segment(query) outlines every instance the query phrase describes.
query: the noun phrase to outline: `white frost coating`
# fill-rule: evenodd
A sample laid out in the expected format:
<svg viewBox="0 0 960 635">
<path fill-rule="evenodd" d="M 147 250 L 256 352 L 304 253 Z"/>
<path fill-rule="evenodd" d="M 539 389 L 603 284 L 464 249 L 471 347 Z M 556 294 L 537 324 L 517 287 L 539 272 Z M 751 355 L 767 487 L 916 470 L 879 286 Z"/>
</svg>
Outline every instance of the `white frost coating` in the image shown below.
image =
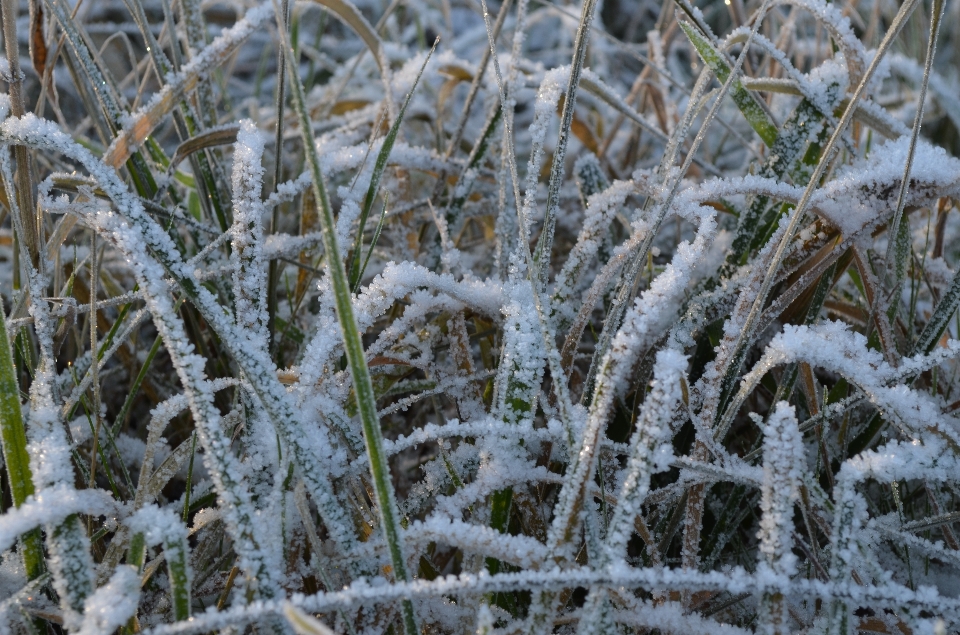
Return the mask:
<svg viewBox="0 0 960 635">
<path fill-rule="evenodd" d="M 790 534 L 793 523 L 793 506 L 799 496 L 799 487 L 805 466 L 804 447 L 793 406 L 785 402 L 779 402 L 764 428 L 763 453 L 763 484 L 761 488 L 761 506 L 762 514 L 758 536 L 760 540 L 760 551 L 766 559 L 760 566 L 766 566 L 776 574 L 788 576 L 793 575 L 796 569 L 796 558 L 791 551 L 792 539 Z"/>
<path fill-rule="evenodd" d="M 340 591 L 307 596 L 296 595 L 289 601 L 306 611 L 317 612 L 343 607 L 392 602 L 402 597 L 427 598 L 466 592 L 477 593 L 528 588 L 559 589 L 600 584 L 612 587 L 712 590 L 734 594 L 762 591 L 755 578 L 738 566 L 725 571 L 700 572 L 696 570 L 653 567 L 643 568 L 629 568 L 620 566 L 600 571 L 579 567 L 563 570 L 558 567 L 539 571 L 524 571 L 491 575 L 486 572 L 443 576 L 431 581 L 420 579 L 405 583 L 386 585 L 381 580 L 359 580 Z M 778 580 L 778 587 L 796 597 L 815 598 L 844 598 L 853 603 L 869 602 L 871 606 L 894 607 L 910 606 L 919 610 L 934 610 L 955 619 L 960 612 L 960 600 L 940 595 L 934 588 L 922 586 L 915 590 L 895 582 L 870 587 L 847 583 L 825 582 L 815 579 Z M 265 601 L 249 606 L 234 607 L 220 612 L 211 610 L 187 623 L 161 626 L 144 631 L 150 635 L 168 635 L 206 632 L 230 625 L 244 624 L 283 611 L 283 602 Z M 715 632 L 737 634 L 743 631 L 727 631 L 719 629 Z"/>
<path fill-rule="evenodd" d="M 55 525 L 72 514 L 81 513 L 97 516 L 118 513 L 119 506 L 106 491 L 94 490 L 75 490 L 72 486 L 58 484 L 47 488 L 30 497 L 18 508 L 12 508 L 0 516 L 0 553 L 7 550 L 15 543 L 18 536 L 36 527 L 47 525 Z"/>
<path fill-rule="evenodd" d="M 141 479 L 149 477 L 154 468 L 154 457 L 163 432 L 166 427 L 171 420 L 189 407 L 189 400 L 187 395 L 181 394 L 170 398 L 159 404 L 151 411 L 151 418 L 147 428 L 147 438 L 144 451 L 140 477 Z M 210 391 L 217 392 L 225 388 L 237 385 L 238 381 L 231 378 L 219 378 L 210 382 Z"/>
<path fill-rule="evenodd" d="M 471 524 L 461 521 L 434 515 L 425 520 L 412 523 L 405 533 L 405 541 L 409 544 L 425 544 L 431 542 L 459 547 L 465 551 L 488 555 L 526 569 L 537 569 L 547 561 L 548 553 L 545 546 L 533 538 L 520 535 L 515 536 L 502 533 L 487 526 Z"/>
<path fill-rule="evenodd" d="M 159 508 L 155 505 L 147 505 L 128 518 L 124 523 L 135 533 L 143 533 L 146 545 L 165 544 L 173 544 L 185 540 L 187 536 L 187 530 L 180 519 L 171 510 Z"/>
<path fill-rule="evenodd" d="M 960 423 L 955 416 L 942 413 L 941 408 L 928 394 L 895 384 L 902 378 L 929 368 L 939 360 L 960 354 L 960 341 L 950 340 L 945 348 L 930 355 L 921 355 L 903 360 L 898 368 L 891 367 L 878 351 L 868 348 L 865 336 L 851 331 L 841 322 L 825 322 L 815 327 L 786 325 L 783 331 L 771 341 L 760 361 L 742 380 L 743 385 L 754 383 L 775 365 L 803 360 L 813 366 L 839 373 L 864 391 L 872 403 L 882 410 L 891 412 L 911 434 L 918 434 L 927 428 L 935 428 L 949 438 L 960 441 Z"/>
<path fill-rule="evenodd" d="M 531 235 L 533 228 L 531 223 L 536 204 L 538 182 L 543 160 L 543 149 L 549 123 L 556 112 L 560 97 L 569 81 L 571 69 L 569 65 L 551 69 L 544 74 L 534 105 L 534 119 L 529 129 L 531 149 L 528 163 L 522 207 L 521 221 L 528 224 L 525 235 Z"/>
<path fill-rule="evenodd" d="M 544 370 L 546 360 L 539 320 L 533 297 L 535 291 L 532 283 L 517 272 L 517 267 L 512 267 L 509 280 L 505 285 L 505 300 L 502 310 L 504 317 L 504 340 L 497 380 L 497 413 L 506 422 L 531 427 Z"/>
<path fill-rule="evenodd" d="M 409 261 L 398 264 L 393 262 L 387 263 L 382 272 L 369 283 L 354 300 L 354 308 L 358 329 L 362 332 L 373 324 L 374 320 L 385 313 L 396 301 L 421 286 L 447 295 L 461 303 L 491 317 L 497 317 L 500 313 L 503 291 L 501 284 L 495 280 L 481 281 L 469 278 L 458 282 L 451 274 L 437 274 L 418 264 Z M 337 329 L 337 319 L 333 310 L 332 295 L 328 281 L 324 280 L 321 284 L 321 304 L 317 317 L 316 333 L 310 343 L 305 347 L 304 358 L 300 367 L 301 385 L 312 386 L 318 383 L 333 355 L 342 349 L 342 340 Z"/>
<path fill-rule="evenodd" d="M 817 199 L 837 203 L 835 210 L 832 206 L 823 206 L 827 218 L 845 234 L 851 234 L 891 213 L 895 205 L 895 199 L 903 174 L 910 142 L 909 138 L 887 141 L 872 150 L 869 157 L 841 170 L 836 179 L 829 182 L 818 193 Z M 911 170 L 908 205 L 924 205 L 942 196 L 952 196 L 960 192 L 960 160 L 950 156 L 941 148 L 918 138 Z"/>
<path fill-rule="evenodd" d="M 43 273 L 32 265 L 26 265 L 28 290 L 33 298 L 29 308 L 33 322 L 40 358 L 30 386 L 30 411 L 28 421 L 27 436 L 31 475 L 36 494 L 43 496 L 46 490 L 59 489 L 68 497 L 72 495 L 74 480 L 69 441 L 57 405 L 57 383 L 53 320 L 44 297 L 48 282 Z M 54 588 L 59 596 L 64 626 L 70 630 L 78 628 L 84 601 L 92 591 L 94 565 L 90 552 L 89 540 L 76 516 L 69 515 L 46 524 L 47 540 L 47 566 L 52 574 Z M 10 191 L 14 188 L 8 148 L 3 148 L 0 164 L 4 186 Z M 9 98 L 4 94 L 0 100 L 0 119 L 5 118 L 10 105 Z M 15 217 L 19 212 L 15 197 L 9 197 L 8 206 Z"/>
<path fill-rule="evenodd" d="M 189 609 L 192 580 L 192 569 L 189 561 L 188 532 L 186 527 L 177 515 L 171 509 L 162 509 L 154 505 L 149 505 L 137 511 L 126 523 L 133 533 L 142 535 L 145 547 L 162 543 L 170 581 L 170 586 L 175 589 L 174 602 L 179 604 L 180 610 Z"/>
<path fill-rule="evenodd" d="M 687 358 L 677 350 L 666 349 L 658 352 L 654 369 L 654 380 L 647 395 L 637 427 L 630 441 L 632 450 L 618 498 L 617 506 L 610 527 L 605 547 L 605 559 L 608 563 L 618 561 L 624 557 L 627 542 L 632 534 L 634 521 L 649 490 L 650 476 L 668 468 L 674 455 L 670 443 L 672 435 L 671 424 L 683 393 L 681 383 L 687 370 Z"/>
<path fill-rule="evenodd" d="M 905 479 L 927 478 L 933 481 L 950 481 L 956 479 L 959 461 L 950 447 L 950 442 L 934 433 L 928 433 L 908 441 L 892 441 L 875 450 L 865 451 L 845 461 L 840 470 L 841 479 L 853 483 L 869 479 L 875 479 L 885 483 Z"/>
<path fill-rule="evenodd" d="M 611 565 L 624 566 L 627 543 L 633 534 L 634 522 L 638 516 L 650 487 L 650 476 L 668 468 L 673 457 L 671 425 L 683 395 L 682 384 L 687 366 L 687 358 L 682 353 L 669 348 L 658 352 L 654 370 L 654 379 L 645 400 L 642 413 L 630 442 L 632 450 L 625 471 L 625 475 L 617 499 L 617 505 L 609 526 L 606 539 L 598 555 L 597 565 L 602 567 Z M 597 632 L 604 620 L 598 619 L 603 613 L 607 593 L 606 589 L 595 587 L 591 591 L 585 604 L 581 632 Z"/>
<path fill-rule="evenodd" d="M 128 565 L 120 565 L 107 584 L 95 591 L 86 601 L 82 625 L 78 631 L 78 635 L 100 635 L 111 632 L 123 625 L 135 614 L 139 602 L 140 588 L 140 578 L 134 568 Z"/>
<path fill-rule="evenodd" d="M 849 86 L 849 77 L 847 69 L 844 65 L 844 57 L 839 53 L 832 59 L 826 60 L 814 69 L 807 76 L 802 76 L 807 87 L 804 93 L 817 107 L 820 112 L 830 114 L 832 120 L 832 112 L 838 100 L 847 93 Z"/>
<path fill-rule="evenodd" d="M 568 473 L 568 481 L 559 498 L 550 532 L 549 545 L 562 544 L 576 520 L 573 516 L 582 492 L 581 487 L 595 473 L 598 439 L 606 424 L 616 391 L 626 378 L 639 354 L 663 332 L 676 317 L 684 294 L 700 261 L 715 237 L 717 228 L 714 209 L 687 203 L 678 195 L 674 203 L 681 211 L 681 215 L 700 220 L 696 236 L 692 243 L 684 241 L 677 246 L 673 259 L 636 300 L 625 316 L 623 322 L 601 364 L 601 369 L 589 415 L 580 443 L 577 456 Z"/>
<path fill-rule="evenodd" d="M 850 70 L 851 83 L 858 83 L 870 61 L 869 56 L 860 40 L 856 35 L 849 19 L 841 8 L 824 0 L 779 0 L 771 4 L 783 4 L 796 6 L 805 9 L 814 15 L 821 24 L 826 28 L 839 40 L 841 51 L 845 55 L 847 64 Z M 866 94 L 873 94 L 884 78 L 885 73 L 878 71 L 872 78 Z"/>
<path fill-rule="evenodd" d="M 262 224 L 264 209 L 261 199 L 261 194 L 264 170 L 261 164 L 266 138 L 249 118 L 240 121 L 240 128 L 234 150 L 234 165 L 232 177 L 234 225 L 231 229 L 232 241 L 231 261 L 234 269 L 233 286 L 235 297 L 237 325 L 253 346 L 267 346 L 268 334 L 266 329 L 267 279 L 263 258 L 264 234 Z"/>
<path fill-rule="evenodd" d="M 621 595 L 617 601 L 627 601 L 627 610 L 616 613 L 616 622 L 636 628 L 658 629 L 662 632 L 673 633 L 681 633 L 685 635 L 751 635 L 752 631 L 712 620 L 687 611 L 679 602 L 668 601 L 661 603 L 650 600 L 639 600 Z"/>
<path fill-rule="evenodd" d="M 125 181 L 31 120 L 0 127 L 4 149 L 20 142 L 97 178 L 57 173 L 40 186 L 40 211 L 99 232 L 108 244 L 105 266 L 129 292 L 99 303 L 109 317 L 121 303 L 154 316 L 177 375 L 160 385 L 163 402 L 137 428 L 147 442 L 120 433 L 104 450 L 140 470 L 141 497 L 109 514 L 99 532 L 161 544 L 170 575 L 156 575 L 142 606 L 141 627 L 154 633 L 277 630 L 285 604 L 325 613 L 337 631 L 377 632 L 400 599 L 412 600 L 424 631 L 452 634 L 478 625 L 484 632 L 662 630 L 691 635 L 818 631 L 830 604 L 871 607 L 892 627 L 893 612 L 918 633 L 917 610 L 960 624 L 960 601 L 953 592 L 960 555 L 947 544 L 955 501 L 937 502 L 959 473 L 960 421 L 955 387 L 960 345 L 938 346 L 931 355 L 901 359 L 884 334 L 885 358 L 849 331 L 865 331 L 854 268 L 838 270 L 821 310 L 856 326 L 827 325 L 779 330 L 802 311 L 818 278 L 851 244 L 872 257 L 897 190 L 903 146 L 864 143 L 863 129 L 896 136 L 917 74 L 882 85 L 857 113 L 862 126 L 849 131 L 778 271 L 771 271 L 775 296 L 744 346 L 744 359 L 759 365 L 730 373 L 729 340 L 708 366 L 720 323 L 727 339 L 742 329 L 744 301 L 754 298 L 780 236 L 775 219 L 736 261 L 729 254 L 737 214 L 765 197 L 764 222 L 798 203 L 809 167 L 796 161 L 836 125 L 833 113 L 869 59 L 839 8 L 820 0 L 796 0 L 782 12 L 794 34 L 790 58 L 758 34 L 752 44 L 769 54 L 771 112 L 784 115 L 803 98 L 809 101 L 790 122 L 803 124 L 768 153 L 747 146 L 735 130 L 747 125 L 731 102 L 722 108 L 728 132 L 704 128 L 709 162 L 682 181 L 672 158 L 685 144 L 662 133 L 677 127 L 677 103 L 694 111 L 711 102 L 700 88 L 685 98 L 686 52 L 653 30 L 639 50 L 593 38 L 590 58 L 602 74 L 582 73 L 583 87 L 601 98 L 581 104 L 575 125 L 585 124 L 600 143 L 592 180 L 579 161 L 574 174 L 595 193 L 580 210 L 571 178 L 561 182 L 555 264 L 541 279 L 557 275 L 554 290 L 533 287 L 525 254 L 540 216 L 541 176 L 557 132 L 552 122 L 570 70 L 562 66 L 578 19 L 555 5 L 526 16 L 527 0 L 518 0 L 517 19 L 505 23 L 516 44 L 529 38 L 532 61 L 517 46 L 502 97 L 490 68 L 469 114 L 463 98 L 481 66 L 441 52 L 422 79 L 402 129 L 411 145 L 396 144 L 384 187 L 392 202 L 367 285 L 351 297 L 388 439 L 382 449 L 402 487 L 409 564 L 436 564 L 440 577 L 395 584 L 364 479 L 370 472 L 328 277 L 305 262 L 300 278 L 319 281 L 279 315 L 290 325 L 278 368 L 265 349 L 265 261 L 323 257 L 321 232 L 264 237 L 260 224 L 273 204 L 297 199 L 312 180 L 308 174 L 283 184 L 262 204 L 264 142 L 252 122 L 242 122 L 233 156 L 234 225 L 225 233 L 159 206 L 193 188 L 171 176 L 151 205 L 121 191 Z M 374 62 L 358 60 L 352 35 L 335 54 L 304 44 L 303 54 L 337 79 L 307 96 L 312 112 L 332 106 L 334 84 L 347 114 L 316 118 L 317 146 L 336 210 L 337 242 L 351 244 L 382 133 L 382 97 Z M 957 165 L 924 146 L 907 193 L 917 258 L 896 348 L 904 350 L 950 287 L 960 221 L 946 200 L 958 193 Z M 201 542 L 224 526 L 243 573 L 225 610 L 190 615 L 187 531 L 177 519 L 184 500 L 155 507 L 155 485 L 172 470 L 154 471 L 168 457 L 184 463 L 191 445 L 168 421 L 188 407 L 210 480 L 192 485 L 191 502 L 217 494 L 217 502 L 192 520 Z M 96 363 L 66 340 L 73 366 L 58 376 L 39 373 L 26 419 L 41 498 L 77 479 L 56 415 L 85 391 L 70 380 Z M 75 320 L 50 280 L 29 280 L 33 316 L 14 320 L 13 331 L 33 325 L 47 360 L 54 330 Z M 48 548 L 51 577 L 61 597 L 94 566 L 80 521 L 72 538 Z M 222 343 L 228 376 L 211 382 L 170 301 L 179 295 L 200 311 L 206 338 Z M 611 332 L 585 386 L 591 335 L 611 312 L 604 296 L 625 266 L 645 265 Z M 681 569 L 657 547 L 665 521 L 691 487 L 705 489 L 702 517 L 688 495 Z M 830 403 L 812 413 L 800 391 L 772 366 L 814 364 Z M 537 601 L 526 623 L 498 601 L 518 591 L 547 601 L 574 586 L 591 590 L 584 606 Z M 3 518 L 0 529 L 44 523 L 49 540 L 75 506 L 43 505 Z M 191 66 L 194 76 L 168 76 L 158 121 L 129 116 L 126 126 L 167 125 L 169 110 L 207 69 Z M 641 51 L 654 61 L 659 78 L 638 79 L 627 100 L 619 53 Z M 394 92 L 411 83 L 423 54 L 400 44 L 383 49 L 395 69 Z M 224 38 L 245 69 L 273 29 L 262 6 L 250 50 L 237 46 L 249 21 Z M 908 499 L 902 516 L 883 504 L 891 484 L 905 479 L 930 491 Z M 277 120 L 267 92 L 242 96 L 241 109 L 262 126 Z M 509 534 L 490 528 L 491 496 L 512 489 Z M 66 631 L 79 632 L 94 585 L 90 575 L 77 604 L 62 603 Z M 456 24 L 455 51 L 482 46 L 486 31 L 479 19 Z M 804 478 L 804 507 L 794 502 L 804 465 L 802 431 L 816 427 L 806 440 L 825 478 Z M 0 572 L 0 596 L 27 588 L 23 571 L 7 574 L 17 552 L 7 551 Z M 410 4 L 425 29 L 438 30 L 445 7 Z M 754 169 L 775 151 L 789 168 L 782 182 Z M 389 19 L 382 31 L 412 43 L 412 26 Z M 303 550 L 304 526 L 316 512 L 320 543 Z M 880 437 L 863 446 L 865 421 L 879 409 Z M 491 149 L 471 167 L 458 158 L 481 141 Z M 449 145 L 449 118 L 464 112 L 463 138 Z M 86 459 L 90 438 L 84 418 L 73 447 Z M 929 573 L 895 560 L 907 547 L 914 562 L 929 557 Z M 933 260 L 923 223 L 932 237 L 938 196 L 941 206 Z M 721 510 L 736 520 L 734 541 L 717 521 Z M 324 591 L 305 598 L 306 580 L 319 574 Z M 775 399 L 758 387 L 761 378 L 781 382 Z M 691 422 L 703 452 L 685 452 Z M 631 263 L 640 244 L 650 246 L 650 261 Z M 290 486 L 307 495 L 292 516 Z M 749 28 L 728 35 L 734 55 Z M 212 558 L 203 550 L 190 562 L 206 570 Z M 100 567 L 101 584 L 117 567 L 112 559 Z M 553 294 L 543 315 L 535 290 Z M 666 145 L 659 173 L 646 169 Z M 367 14 L 383 9 L 365 0 L 356 6 Z M 837 415 L 849 421 L 837 446 Z M 491 558 L 510 566 L 490 576 Z M 586 406 L 568 406 L 568 392 L 581 397 Z M 553 353 L 564 338 L 563 369 Z M 66 182 L 61 205 L 49 197 Z M 732 414 L 713 430 L 712 415 Z"/>
<path fill-rule="evenodd" d="M 613 217 L 625 201 L 628 196 L 637 190 L 635 181 L 616 181 L 602 192 L 591 195 L 587 203 L 586 216 L 576 243 L 566 260 L 556 280 L 555 291 L 551 299 L 551 310 L 562 323 L 571 321 L 575 313 L 574 306 L 571 301 L 586 267 L 598 252 L 605 232 L 607 232 Z"/>
<path fill-rule="evenodd" d="M 625 317 L 623 325 L 612 343 L 608 361 L 604 365 L 616 363 L 616 369 L 610 375 L 610 386 L 619 387 L 635 356 L 667 327 L 672 323 L 680 307 L 680 301 L 698 266 L 716 234 L 717 228 L 714 212 L 698 207 L 702 214 L 695 239 L 692 243 L 682 242 L 677 248 L 673 259 L 653 281 L 648 289 L 639 296 Z M 682 196 L 677 196 L 677 203 L 682 205 Z"/>
<path fill-rule="evenodd" d="M 29 114 L 21 119 L 7 118 L 0 127 L 3 141 L 31 144 L 60 152 L 82 163 L 120 209 L 124 210 L 126 219 L 112 212 L 86 210 L 86 221 L 111 239 L 125 256 L 132 268 L 189 399 L 201 442 L 207 451 L 204 456 L 225 505 L 225 520 L 234 535 L 243 570 L 258 579 L 261 590 L 268 595 L 274 591 L 270 571 L 277 569 L 267 564 L 259 546 L 263 541 L 257 539 L 251 514 L 254 509 L 248 490 L 244 486 L 243 468 L 230 449 L 230 444 L 220 428 L 220 416 L 213 403 L 213 396 L 204 377 L 205 360 L 194 353 L 169 295 L 163 267 L 148 253 L 147 246 L 169 258 L 168 266 L 186 281 L 192 281 L 192 273 L 188 271 L 168 234 L 147 216 L 139 199 L 133 196 L 115 173 L 51 123 Z M 233 342 L 242 341 L 231 332 L 233 327 L 219 307 L 204 317 L 222 333 L 230 333 Z M 216 301 L 204 287 L 197 285 L 197 297 L 201 304 L 217 305 Z M 233 351 L 235 358 L 254 357 L 257 349 Z M 141 226 L 139 231 L 129 224 L 128 220 Z M 47 198 L 47 192 L 40 191 L 40 199 Z M 43 383 L 34 381 L 34 388 Z"/>
</svg>

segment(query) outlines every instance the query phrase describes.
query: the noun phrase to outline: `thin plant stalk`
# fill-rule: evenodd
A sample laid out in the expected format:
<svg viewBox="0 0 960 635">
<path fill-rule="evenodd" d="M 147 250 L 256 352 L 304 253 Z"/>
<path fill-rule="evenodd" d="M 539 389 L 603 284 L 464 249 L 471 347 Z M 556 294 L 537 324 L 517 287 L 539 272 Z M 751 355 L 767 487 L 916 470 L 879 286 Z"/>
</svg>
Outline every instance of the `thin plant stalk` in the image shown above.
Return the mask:
<svg viewBox="0 0 960 635">
<path fill-rule="evenodd" d="M 542 230 L 533 256 L 539 267 L 540 277 L 538 284 L 545 286 L 549 277 L 551 254 L 557 214 L 559 210 L 559 199 L 565 171 L 565 155 L 573 122 L 577 96 L 596 6 L 596 0 L 584 0 L 579 24 L 575 39 L 573 58 L 560 119 L 558 138 L 549 177 L 545 216 Z"/>
<path fill-rule="evenodd" d="M 894 290 L 890 295 L 896 304 L 898 297 L 896 291 L 901 284 L 900 274 L 903 268 L 894 266 L 897 250 L 898 239 L 917 143 L 923 118 L 927 91 L 941 23 L 946 4 L 944 0 L 933 0 L 932 6 L 930 30 L 925 57 L 923 74 L 907 157 L 901 182 L 894 214 L 889 226 L 888 235 L 889 236 L 885 258 L 885 271 L 887 282 Z M 877 313 L 880 308 L 876 303 L 872 310 Z M 875 300 L 880 300 L 883 294 L 877 294 Z"/>
<path fill-rule="evenodd" d="M 410 579 L 405 560 L 395 495 L 384 450 L 374 391 L 352 305 L 352 294 L 336 236 L 336 224 L 329 200 L 303 91 L 294 55 L 284 23 L 278 21 L 281 43 L 286 51 L 291 96 L 303 140 L 305 154 L 312 178 L 315 198 L 319 207 L 328 274 L 332 280 L 336 309 L 355 393 L 382 526 L 396 579 L 405 582 Z M 402 603 L 403 625 L 406 635 L 416 635 L 419 631 L 411 599 L 404 599 Z"/>
<path fill-rule="evenodd" d="M 100 397 L 99 364 L 97 352 L 97 310 L 96 306 L 98 269 L 97 254 L 97 235 L 95 231 L 91 231 L 90 293 L 89 332 L 91 357 L 92 361 L 90 370 L 92 377 L 93 407 L 94 426 L 91 455 L 91 465 L 88 486 L 91 490 L 96 487 L 97 452 L 99 444 L 99 437 L 102 420 L 100 411 L 101 403 Z"/>
<path fill-rule="evenodd" d="M 285 47 L 279 47 L 277 62 L 278 74 L 277 72 L 276 116 L 274 183 L 274 192 L 280 186 L 283 172 L 283 157 L 284 111 L 286 100 L 286 73 L 284 72 L 286 51 Z M 271 350 L 277 339 L 275 335 L 275 319 L 278 306 L 277 288 L 279 281 L 279 262 L 275 259 L 271 259 L 268 266 L 267 293 L 267 329 L 271 340 L 270 344 Z M 273 207 L 269 229 L 269 233 L 276 233 L 279 227 L 281 204 Z M 289 27 L 289 0 L 280 0 L 280 17 L 287 30 Z"/>
</svg>

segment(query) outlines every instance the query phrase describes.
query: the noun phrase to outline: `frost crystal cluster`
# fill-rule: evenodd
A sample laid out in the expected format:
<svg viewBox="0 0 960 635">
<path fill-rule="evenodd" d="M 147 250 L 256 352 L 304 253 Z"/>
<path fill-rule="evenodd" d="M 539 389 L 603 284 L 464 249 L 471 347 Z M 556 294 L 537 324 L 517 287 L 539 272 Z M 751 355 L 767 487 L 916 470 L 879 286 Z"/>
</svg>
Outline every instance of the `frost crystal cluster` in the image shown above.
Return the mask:
<svg viewBox="0 0 960 635">
<path fill-rule="evenodd" d="M 0 0 L 5 55 L 0 62 L 0 635 L 146 633 L 532 634 L 948 633 L 960 630 L 960 43 L 960 0 L 797 0 L 498 0 L 373 1 Z"/>
</svg>

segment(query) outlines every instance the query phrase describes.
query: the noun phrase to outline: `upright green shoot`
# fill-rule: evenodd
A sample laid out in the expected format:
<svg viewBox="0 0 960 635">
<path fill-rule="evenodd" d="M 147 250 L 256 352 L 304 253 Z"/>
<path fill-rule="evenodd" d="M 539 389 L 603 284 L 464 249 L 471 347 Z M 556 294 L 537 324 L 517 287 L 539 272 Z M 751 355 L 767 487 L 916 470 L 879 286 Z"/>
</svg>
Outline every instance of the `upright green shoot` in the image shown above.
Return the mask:
<svg viewBox="0 0 960 635">
<path fill-rule="evenodd" d="M 384 537 L 388 547 L 395 577 L 401 581 L 409 581 L 409 577 L 403 550 L 397 506 L 382 438 L 374 391 L 352 305 L 352 294 L 336 236 L 336 227 L 314 138 L 312 125 L 305 101 L 305 97 L 296 62 L 284 24 L 279 21 L 278 26 L 282 45 L 285 49 L 292 101 L 296 112 L 313 185 L 315 199 L 319 205 L 320 217 L 328 274 L 332 281 L 336 309 L 355 392 Z M 419 631 L 411 600 L 402 600 L 403 625 L 406 635 L 416 635 Z"/>
</svg>

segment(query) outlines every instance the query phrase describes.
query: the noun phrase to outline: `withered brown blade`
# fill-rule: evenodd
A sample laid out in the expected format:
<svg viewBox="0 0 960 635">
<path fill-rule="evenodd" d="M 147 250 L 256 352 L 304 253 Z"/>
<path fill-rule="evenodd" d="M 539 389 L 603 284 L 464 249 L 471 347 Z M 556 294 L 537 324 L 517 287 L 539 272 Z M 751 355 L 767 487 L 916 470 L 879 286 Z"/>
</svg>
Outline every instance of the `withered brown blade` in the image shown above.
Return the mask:
<svg viewBox="0 0 960 635">
<path fill-rule="evenodd" d="M 232 125 L 217 128 L 197 135 L 182 142 L 177 148 L 171 160 L 169 170 L 173 169 L 191 154 L 200 150 L 211 147 L 222 145 L 227 145 L 235 143 L 239 129 L 239 125 Z"/>
<path fill-rule="evenodd" d="M 29 5 L 30 31 L 29 48 L 29 52 L 32 64 L 38 75 L 42 78 L 44 75 L 48 52 L 44 36 L 44 16 L 42 4 L 42 0 L 30 0 Z"/>
</svg>

